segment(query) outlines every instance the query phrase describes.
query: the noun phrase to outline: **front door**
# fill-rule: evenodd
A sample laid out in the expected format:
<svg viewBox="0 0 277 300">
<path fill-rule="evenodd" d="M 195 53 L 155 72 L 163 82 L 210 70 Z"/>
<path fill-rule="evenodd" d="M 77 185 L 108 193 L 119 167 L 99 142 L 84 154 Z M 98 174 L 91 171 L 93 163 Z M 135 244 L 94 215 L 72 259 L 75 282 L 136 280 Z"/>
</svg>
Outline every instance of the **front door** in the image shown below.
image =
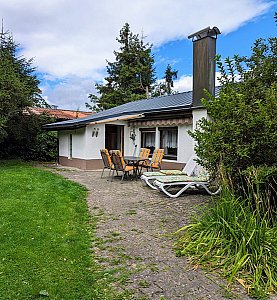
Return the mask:
<svg viewBox="0 0 277 300">
<path fill-rule="evenodd" d="M 124 136 L 124 126 L 122 125 L 116 125 L 106 124 L 105 127 L 105 148 L 109 150 L 120 150 L 123 154 L 124 144 L 123 146 Z"/>
</svg>

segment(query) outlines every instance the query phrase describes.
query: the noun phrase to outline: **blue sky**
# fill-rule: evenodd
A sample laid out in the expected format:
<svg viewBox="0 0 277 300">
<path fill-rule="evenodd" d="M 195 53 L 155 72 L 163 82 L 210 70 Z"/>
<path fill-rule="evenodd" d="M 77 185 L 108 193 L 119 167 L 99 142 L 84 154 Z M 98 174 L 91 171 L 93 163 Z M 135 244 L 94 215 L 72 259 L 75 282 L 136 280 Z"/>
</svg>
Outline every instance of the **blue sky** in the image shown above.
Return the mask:
<svg viewBox="0 0 277 300">
<path fill-rule="evenodd" d="M 175 88 L 179 91 L 191 90 L 192 84 L 192 42 L 187 39 L 188 35 L 208 26 L 217 26 L 223 33 L 218 36 L 217 47 L 217 53 L 224 57 L 236 55 L 250 55 L 251 47 L 257 38 L 264 37 L 276 36 L 276 27 L 273 17 L 277 7 L 276 1 L 266 0 L 150 0 L 104 0 L 100 1 L 94 0 L 0 0 L 0 17 L 4 19 L 5 29 L 9 29 L 13 34 L 15 41 L 21 45 L 21 54 L 28 58 L 33 57 L 41 85 L 43 96 L 49 103 L 64 109 L 85 109 L 84 103 L 88 101 L 88 93 L 95 93 L 95 82 L 101 82 L 105 76 L 106 59 L 110 61 L 114 59 L 113 52 L 118 46 L 116 38 L 125 22 L 129 23 L 134 33 L 143 33 L 147 41 L 153 44 L 153 52 L 155 56 L 156 75 L 161 80 L 168 62 L 178 71 L 178 78 L 175 83 Z"/>
<path fill-rule="evenodd" d="M 222 34 L 218 36 L 217 43 L 217 54 L 221 54 L 222 58 L 231 57 L 237 54 L 240 56 L 247 56 L 251 55 L 251 48 L 256 40 L 259 38 L 277 37 L 277 27 L 274 21 L 274 11 L 277 10 L 276 5 L 273 5 L 264 15 L 257 17 L 243 25 L 236 30 L 227 34 L 222 33 Z M 158 77 L 162 78 L 167 63 L 170 63 L 174 69 L 178 70 L 178 77 L 183 76 L 192 76 L 192 42 L 187 39 L 183 39 L 170 42 L 163 45 L 157 49 L 154 48 L 154 52 L 156 59 L 156 69 Z"/>
</svg>

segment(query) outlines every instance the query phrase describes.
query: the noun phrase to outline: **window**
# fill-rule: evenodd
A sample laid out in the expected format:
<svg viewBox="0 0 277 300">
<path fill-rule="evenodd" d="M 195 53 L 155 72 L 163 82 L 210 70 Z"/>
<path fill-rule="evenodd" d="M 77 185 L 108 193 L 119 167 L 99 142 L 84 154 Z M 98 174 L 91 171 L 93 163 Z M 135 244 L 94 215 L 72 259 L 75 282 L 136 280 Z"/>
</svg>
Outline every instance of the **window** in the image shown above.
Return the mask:
<svg viewBox="0 0 277 300">
<path fill-rule="evenodd" d="M 70 134 L 69 137 L 69 159 L 72 159 L 72 134 Z"/>
<path fill-rule="evenodd" d="M 178 134 L 178 127 L 161 127 L 159 128 L 160 134 L 160 148 L 163 148 L 165 152 L 164 158 L 166 159 L 177 160 L 177 154 Z"/>
<path fill-rule="evenodd" d="M 154 128 L 140 128 L 141 134 L 141 146 L 142 148 L 146 148 L 150 149 L 150 153 L 151 155 L 154 151 L 155 147 L 155 143 L 156 129 Z"/>
</svg>

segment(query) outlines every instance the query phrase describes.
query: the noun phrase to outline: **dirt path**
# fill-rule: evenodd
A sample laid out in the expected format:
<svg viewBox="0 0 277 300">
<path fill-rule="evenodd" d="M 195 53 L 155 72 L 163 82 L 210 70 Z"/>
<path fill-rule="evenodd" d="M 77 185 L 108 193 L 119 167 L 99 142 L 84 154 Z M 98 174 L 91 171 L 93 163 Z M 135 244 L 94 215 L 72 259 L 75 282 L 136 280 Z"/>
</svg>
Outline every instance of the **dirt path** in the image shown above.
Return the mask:
<svg viewBox="0 0 277 300">
<path fill-rule="evenodd" d="M 199 269 L 194 269 L 189 265 L 184 257 L 176 257 L 172 247 L 174 239 L 171 234 L 181 227 L 189 223 L 191 215 L 204 204 L 210 200 L 209 196 L 197 194 L 187 194 L 177 199 L 169 199 L 158 192 L 154 191 L 143 185 L 142 181 L 126 181 L 122 183 L 117 178 L 112 182 L 107 181 L 107 177 L 100 180 L 100 171 L 86 171 L 57 169 L 57 172 L 70 179 L 86 186 L 89 190 L 88 203 L 91 215 L 100 217 L 96 232 L 100 242 L 94 245 L 94 249 L 99 257 L 99 261 L 107 268 L 115 268 L 124 267 L 129 273 L 129 277 L 122 286 L 134 291 L 134 299 L 173 300 L 177 299 L 192 300 L 203 300 L 212 299 L 216 300 L 227 299 L 250 299 L 241 289 L 230 291 L 225 289 L 226 284 L 214 276 L 206 274 Z"/>
</svg>

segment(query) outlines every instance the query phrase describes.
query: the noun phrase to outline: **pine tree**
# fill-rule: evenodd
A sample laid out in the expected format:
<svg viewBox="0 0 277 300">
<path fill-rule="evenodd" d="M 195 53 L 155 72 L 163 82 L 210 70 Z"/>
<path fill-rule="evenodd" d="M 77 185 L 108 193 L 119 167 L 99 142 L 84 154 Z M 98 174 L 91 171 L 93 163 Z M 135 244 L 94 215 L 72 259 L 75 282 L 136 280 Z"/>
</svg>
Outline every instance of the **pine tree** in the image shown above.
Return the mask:
<svg viewBox="0 0 277 300">
<path fill-rule="evenodd" d="M 34 153 L 38 153 L 37 149 L 41 148 L 46 154 L 46 147 L 50 141 L 56 148 L 55 138 L 51 137 L 48 138 L 48 133 L 43 133 L 41 127 L 44 122 L 49 122 L 49 118 L 45 116 L 38 116 L 28 113 L 28 107 L 43 107 L 48 106 L 41 96 L 41 92 L 38 86 L 39 81 L 34 73 L 35 69 L 32 65 L 32 59 L 28 60 L 21 56 L 18 56 L 18 46 L 14 41 L 12 35 L 2 29 L 0 36 L 0 157 L 9 157 L 13 156 L 27 158 L 34 158 Z M 43 159 L 40 155 L 39 159 Z"/>
<path fill-rule="evenodd" d="M 40 95 L 41 91 L 38 87 L 39 81 L 33 73 L 34 69 L 32 66 L 32 59 L 27 60 L 23 57 L 18 57 L 17 54 L 18 45 L 14 42 L 12 37 L 9 32 L 4 33 L 2 29 L 0 36 L 0 142 L 7 134 L 7 124 L 12 118 L 21 114 L 26 107 L 46 105 L 46 104 Z"/>
<path fill-rule="evenodd" d="M 173 94 L 172 86 L 173 88 L 174 84 L 173 86 L 173 80 L 178 78 L 177 77 L 178 71 L 176 70 L 172 70 L 172 68 L 170 64 L 168 64 L 166 70 L 165 69 L 165 74 L 163 78 L 165 80 L 164 82 L 156 83 L 155 86 L 152 91 L 151 96 L 153 97 L 167 95 Z"/>
<path fill-rule="evenodd" d="M 86 103 L 87 108 L 99 110 L 107 109 L 135 100 L 146 98 L 148 98 L 150 89 L 155 80 L 154 73 L 154 58 L 151 52 L 152 45 L 143 42 L 143 36 L 141 39 L 138 34 L 133 34 L 128 23 L 126 23 L 120 31 L 119 37 L 116 39 L 120 45 L 119 51 L 114 51 L 115 58 L 115 62 L 108 62 L 106 69 L 109 76 L 105 77 L 106 84 L 96 84 L 95 86 L 100 96 L 90 94 L 89 97 L 92 104 Z"/>
<path fill-rule="evenodd" d="M 176 79 L 177 79 L 177 75 L 178 71 L 174 70 L 172 70 L 172 68 L 170 64 L 169 63 L 166 69 L 164 78 L 166 83 L 166 90 L 167 94 L 172 94 L 172 87 L 174 86 L 173 84 L 173 80 Z"/>
</svg>

